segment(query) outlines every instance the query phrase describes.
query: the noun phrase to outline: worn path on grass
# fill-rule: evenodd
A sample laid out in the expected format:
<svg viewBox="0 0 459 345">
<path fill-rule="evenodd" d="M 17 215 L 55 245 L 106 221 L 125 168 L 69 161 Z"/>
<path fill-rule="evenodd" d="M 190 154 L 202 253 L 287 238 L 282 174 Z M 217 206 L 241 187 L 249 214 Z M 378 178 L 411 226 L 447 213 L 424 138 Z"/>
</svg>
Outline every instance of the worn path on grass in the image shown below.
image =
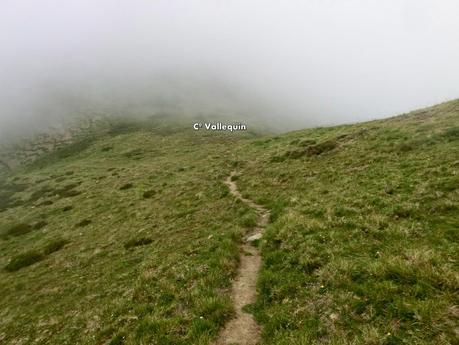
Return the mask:
<svg viewBox="0 0 459 345">
<path fill-rule="evenodd" d="M 268 210 L 262 206 L 249 199 L 244 198 L 239 191 L 236 183 L 233 179 L 237 172 L 232 172 L 224 182 L 229 188 L 232 195 L 257 211 L 258 218 L 256 227 L 250 230 L 245 236 L 244 242 L 241 247 L 241 258 L 237 276 L 232 285 L 232 299 L 236 314 L 234 318 L 229 321 L 221 332 L 215 344 L 216 345 L 227 345 L 231 344 L 246 345 L 254 345 L 259 343 L 260 337 L 260 327 L 256 322 L 252 315 L 243 311 L 244 306 L 255 302 L 256 296 L 256 285 L 258 273 L 261 265 L 261 258 L 259 250 L 251 244 L 254 241 L 260 239 L 265 227 L 268 223 L 270 214 Z"/>
</svg>

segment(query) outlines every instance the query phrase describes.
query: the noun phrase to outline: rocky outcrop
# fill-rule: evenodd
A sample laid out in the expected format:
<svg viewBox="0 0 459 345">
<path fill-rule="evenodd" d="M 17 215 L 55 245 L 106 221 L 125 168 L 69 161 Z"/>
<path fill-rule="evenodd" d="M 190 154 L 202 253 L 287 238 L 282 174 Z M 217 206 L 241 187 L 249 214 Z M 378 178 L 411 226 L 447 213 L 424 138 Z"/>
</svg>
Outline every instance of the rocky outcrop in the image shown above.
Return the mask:
<svg viewBox="0 0 459 345">
<path fill-rule="evenodd" d="M 20 165 L 30 163 L 37 159 L 41 155 L 54 151 L 83 137 L 94 127 L 98 125 L 100 119 L 87 118 L 79 120 L 78 124 L 74 124 L 65 129 L 50 128 L 48 133 L 40 133 L 31 138 L 25 138 L 6 144 L 0 145 L 0 171 L 9 171 L 13 170 Z"/>
</svg>

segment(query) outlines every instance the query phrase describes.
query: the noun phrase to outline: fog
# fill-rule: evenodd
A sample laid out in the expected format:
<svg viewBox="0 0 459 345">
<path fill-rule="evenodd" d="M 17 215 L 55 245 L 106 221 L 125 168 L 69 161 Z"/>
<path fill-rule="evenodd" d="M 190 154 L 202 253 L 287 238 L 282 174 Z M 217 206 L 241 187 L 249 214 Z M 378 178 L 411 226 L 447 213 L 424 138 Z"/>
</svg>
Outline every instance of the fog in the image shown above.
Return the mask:
<svg viewBox="0 0 459 345">
<path fill-rule="evenodd" d="M 345 123 L 389 116 L 459 97 L 459 2 L 455 0 L 313 0 L 306 1 L 242 0 L 177 1 L 173 0 L 91 0 L 1 0 L 0 8 L 0 138 L 10 137 L 23 130 L 27 131 L 59 125 L 69 118 L 83 114 L 112 114 L 171 112 L 212 115 L 229 114 L 260 118 L 266 123 L 281 124 L 286 128 Z"/>
</svg>

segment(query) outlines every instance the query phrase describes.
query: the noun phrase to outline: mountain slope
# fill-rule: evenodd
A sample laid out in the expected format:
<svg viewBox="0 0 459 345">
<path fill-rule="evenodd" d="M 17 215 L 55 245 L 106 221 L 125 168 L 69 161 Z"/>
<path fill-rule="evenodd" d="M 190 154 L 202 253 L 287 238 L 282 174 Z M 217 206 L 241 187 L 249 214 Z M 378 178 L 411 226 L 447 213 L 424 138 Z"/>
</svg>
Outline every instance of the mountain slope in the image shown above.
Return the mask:
<svg viewBox="0 0 459 345">
<path fill-rule="evenodd" d="M 260 244 L 263 262 L 258 282 L 258 301 L 249 308 L 263 328 L 263 344 L 452 344 L 457 339 L 458 239 L 459 100 L 397 117 L 360 124 L 302 130 L 274 137 L 255 137 L 250 134 L 226 134 L 195 132 L 190 129 L 123 124 L 39 158 L 32 165 L 13 171 L 0 184 L 0 342 L 9 344 L 142 344 L 209 344 L 235 312 L 230 300 L 230 286 L 238 268 L 239 246 L 246 228 L 256 225 L 256 212 L 232 197 L 223 181 L 236 169 L 238 187 L 242 194 L 271 210 L 271 221 Z"/>
<path fill-rule="evenodd" d="M 65 155 L 57 154 L 43 157 L 32 166 L 10 177 L 2 189 L 12 201 L 1 214 L 0 271 L 0 343 L 58 344 L 145 343 L 176 344 L 206 344 L 232 314 L 229 293 L 230 279 L 235 274 L 239 256 L 238 245 L 244 224 L 251 218 L 250 209 L 228 197 L 228 191 L 221 181 L 231 167 L 227 156 L 234 142 L 242 139 L 235 136 L 198 136 L 181 132 L 169 134 L 141 130 L 122 134 L 106 135 L 85 145 L 81 143 L 68 147 Z"/>
<path fill-rule="evenodd" d="M 248 163 L 240 171 L 239 188 L 251 198 L 271 209 L 274 217 L 262 244 L 264 266 L 259 279 L 260 296 L 254 311 L 264 327 L 265 344 L 402 344 L 453 344 L 457 339 L 459 277 L 457 267 L 459 216 L 458 204 L 459 170 L 459 102 L 454 101 L 387 120 L 352 125 L 306 130 L 264 140 L 258 140 L 243 148 Z"/>
</svg>

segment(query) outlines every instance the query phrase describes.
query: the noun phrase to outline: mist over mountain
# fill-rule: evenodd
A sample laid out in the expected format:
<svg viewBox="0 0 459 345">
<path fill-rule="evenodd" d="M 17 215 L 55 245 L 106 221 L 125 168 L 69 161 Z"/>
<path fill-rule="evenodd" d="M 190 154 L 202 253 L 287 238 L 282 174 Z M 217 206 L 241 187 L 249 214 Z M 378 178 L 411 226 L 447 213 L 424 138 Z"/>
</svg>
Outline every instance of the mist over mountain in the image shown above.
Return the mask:
<svg viewBox="0 0 459 345">
<path fill-rule="evenodd" d="M 459 96 L 459 23 L 459 3 L 453 0 L 352 1 L 230 1 L 97 1 L 14 1 L 6 0 L 0 6 L 0 139 L 13 137 L 17 134 L 60 125 L 77 116 L 96 114 L 178 113 L 258 117 L 267 122 L 275 121 L 287 129 L 316 125 L 343 123 L 387 116 L 455 98 Z"/>
</svg>

